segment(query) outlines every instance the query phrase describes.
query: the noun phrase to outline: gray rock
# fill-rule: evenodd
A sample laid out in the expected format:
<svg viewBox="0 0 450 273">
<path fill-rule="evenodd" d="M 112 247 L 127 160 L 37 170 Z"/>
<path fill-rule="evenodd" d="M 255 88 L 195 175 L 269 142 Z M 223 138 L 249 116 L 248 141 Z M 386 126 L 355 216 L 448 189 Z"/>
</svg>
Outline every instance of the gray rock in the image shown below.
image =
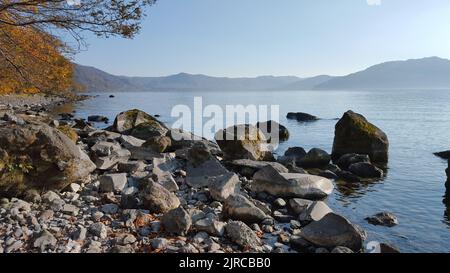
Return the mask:
<svg viewBox="0 0 450 273">
<path fill-rule="evenodd" d="M 191 218 L 188 212 L 182 207 L 177 208 L 169 211 L 165 213 L 161 220 L 162 225 L 167 232 L 174 234 L 183 236 L 187 234 L 191 226 L 192 222 Z"/>
<path fill-rule="evenodd" d="M 119 139 L 119 141 L 124 148 L 129 149 L 137 147 L 141 147 L 145 142 L 146 141 L 132 136 L 126 135 L 121 135 Z"/>
<path fill-rule="evenodd" d="M 282 208 L 286 206 L 286 202 L 285 200 L 281 198 L 277 198 L 276 200 L 275 198 L 274 205 L 277 207 Z"/>
<path fill-rule="evenodd" d="M 68 188 L 70 191 L 75 193 L 79 192 L 81 188 L 80 184 L 75 183 L 71 183 Z"/>
<path fill-rule="evenodd" d="M 192 187 L 197 188 L 209 186 L 212 181 L 213 181 L 215 177 L 221 176 L 230 173 L 217 159 L 213 158 L 209 158 L 209 159 L 203 162 L 199 165 L 195 166 L 192 163 L 188 162 L 186 172 L 187 172 L 186 181 L 187 184 Z"/>
<path fill-rule="evenodd" d="M 381 178 L 383 175 L 383 170 L 369 163 L 363 162 L 359 162 L 361 163 L 355 163 L 349 166 L 349 171 L 355 174 L 360 177 L 365 178 Z"/>
<path fill-rule="evenodd" d="M 79 208 L 74 205 L 70 204 L 65 204 L 62 209 L 61 211 L 65 214 L 76 216 L 77 216 L 79 212 Z"/>
<path fill-rule="evenodd" d="M 326 178 L 335 180 L 338 179 L 338 175 L 333 172 L 329 170 L 323 170 L 325 171 L 321 171 L 318 175 L 319 176 L 324 177 Z"/>
<path fill-rule="evenodd" d="M 88 116 L 88 121 L 93 122 L 103 122 L 108 123 L 108 119 L 109 120 L 107 117 L 100 115 L 90 115 L 92 116 Z"/>
<path fill-rule="evenodd" d="M 95 159 L 95 164 L 98 170 L 108 170 L 112 168 L 118 164 L 120 162 L 124 162 L 128 161 L 132 154 L 129 150 L 125 149 L 120 149 L 112 152 L 110 156 L 99 157 Z"/>
<path fill-rule="evenodd" d="M 370 159 L 368 155 L 364 154 L 359 154 L 351 153 L 349 154 L 345 154 L 340 157 L 337 161 L 336 163 L 340 168 L 344 170 L 348 170 L 349 166 L 355 163 L 370 163 Z"/>
<path fill-rule="evenodd" d="M 245 196 L 238 194 L 232 195 L 228 197 L 224 204 L 223 209 L 223 213 L 225 217 L 235 220 L 239 220 L 248 223 L 258 223 L 269 217 L 261 210 L 257 207 L 249 200 Z"/>
<path fill-rule="evenodd" d="M 104 192 L 118 192 L 122 191 L 125 187 L 127 183 L 127 178 L 126 173 L 119 173 L 115 174 L 107 174 L 99 177 L 100 185 L 100 190 Z"/>
<path fill-rule="evenodd" d="M 281 164 L 277 162 L 259 161 L 252 160 L 248 159 L 238 159 L 227 163 L 227 167 L 228 166 L 233 170 L 242 175 L 250 178 L 258 171 L 262 168 L 268 165 L 270 165 L 274 168 L 279 172 L 281 173 L 285 173 L 289 172 L 288 169 Z"/>
<path fill-rule="evenodd" d="M 225 227 L 225 231 L 230 240 L 243 248 L 247 248 L 252 250 L 256 250 L 260 249 L 262 244 L 260 239 L 257 236 L 253 230 L 244 223 L 239 221 L 230 221 Z"/>
<path fill-rule="evenodd" d="M 321 201 L 315 201 L 305 209 L 299 216 L 299 220 L 302 222 L 318 221 L 322 219 L 327 214 L 332 212 L 332 211 L 328 206 L 327 204 Z"/>
<path fill-rule="evenodd" d="M 380 212 L 382 213 L 378 213 L 370 217 L 367 217 L 366 219 L 370 224 L 391 227 L 398 225 L 398 220 L 396 216 L 391 213 L 387 212 Z"/>
<path fill-rule="evenodd" d="M 22 164 L 20 168 L 26 169 L 23 175 L 7 176 L 9 172 L 3 173 L 0 177 L 0 190 L 4 195 L 15 196 L 22 195 L 31 188 L 39 191 L 48 190 L 54 190 L 58 191 L 63 189 L 71 183 L 85 179 L 91 172 L 95 170 L 95 166 L 86 154 L 70 139 L 59 130 L 51 127 L 46 124 L 35 121 L 19 126 L 11 126 L 7 124 L 0 124 L 0 143 L 2 143 L 0 150 L 1 160 L 7 162 L 13 158 L 27 158 L 27 162 Z M 34 165 L 28 167 L 28 163 Z"/>
<path fill-rule="evenodd" d="M 135 252 L 132 246 L 128 245 L 116 245 L 110 249 L 110 253 L 125 253 L 123 254 L 129 253 L 133 253 Z"/>
<path fill-rule="evenodd" d="M 255 173 L 251 187 L 252 191 L 259 192 L 266 192 L 272 195 L 280 197 L 296 197 L 308 199 L 322 199 L 328 196 L 332 191 L 334 187 L 332 182 L 329 179 L 313 175 L 290 173 L 278 173 L 275 169 L 270 166 L 268 166 Z"/>
<path fill-rule="evenodd" d="M 107 238 L 107 227 L 102 223 L 94 223 L 89 226 L 89 231 L 91 234 L 100 238 L 103 239 Z"/>
<path fill-rule="evenodd" d="M 224 228 L 226 224 L 223 222 L 207 217 L 199 220 L 195 222 L 194 226 L 196 230 L 201 231 L 203 231 L 214 236 L 223 236 L 224 232 Z"/>
<path fill-rule="evenodd" d="M 362 115 L 349 111 L 347 111 L 336 125 L 332 156 L 334 160 L 335 160 L 348 153 L 365 154 L 369 155 L 372 162 L 379 163 L 388 163 L 388 156 L 389 142 L 386 134 L 380 129 L 366 120 Z"/>
<path fill-rule="evenodd" d="M 289 112 L 286 117 L 288 118 L 286 119 L 294 119 L 300 122 L 313 122 L 319 120 L 319 118 L 313 115 L 307 113 L 299 112 Z"/>
<path fill-rule="evenodd" d="M 140 161 L 129 161 L 125 162 L 119 162 L 117 166 L 118 170 L 121 172 L 130 173 L 140 171 L 144 171 L 145 167 L 147 166 L 144 162 Z"/>
<path fill-rule="evenodd" d="M 53 249 L 57 243 L 57 241 L 55 237 L 49 232 L 46 230 L 45 230 L 40 233 L 40 234 L 35 240 L 33 243 L 33 247 L 38 248 L 39 248 L 41 252 L 44 252 L 47 248 Z"/>
<path fill-rule="evenodd" d="M 73 240 L 78 241 L 84 241 L 86 238 L 87 233 L 87 229 L 84 227 L 79 227 L 71 236 Z"/>
<path fill-rule="evenodd" d="M 341 246 L 338 246 L 332 249 L 331 253 L 336 254 L 350 254 L 355 252 L 349 248 Z"/>
<path fill-rule="evenodd" d="M 176 195 L 170 192 L 162 186 L 157 183 L 150 182 L 146 188 L 143 194 L 143 206 L 151 212 L 156 213 L 164 213 L 176 208 L 180 205 L 180 201 Z"/>
<path fill-rule="evenodd" d="M 263 132 L 253 125 L 244 124 L 246 125 L 236 125 L 217 132 L 215 136 L 215 140 L 224 153 L 224 158 L 228 160 L 241 159 L 248 159 L 260 161 L 273 161 L 273 156 L 267 144 L 267 140 L 264 135 Z"/>
<path fill-rule="evenodd" d="M 100 141 L 91 147 L 91 151 L 96 155 L 100 157 L 104 156 L 108 156 L 112 155 L 113 152 L 122 149 L 120 145 L 117 143 L 104 141 Z"/>
<path fill-rule="evenodd" d="M 41 196 L 43 202 L 48 203 L 46 204 L 51 204 L 54 200 L 59 199 L 60 199 L 60 196 L 56 193 L 52 191 L 49 191 L 47 192 Z"/>
<path fill-rule="evenodd" d="M 302 167 L 309 168 L 318 168 L 323 167 L 329 164 L 331 157 L 326 151 L 317 148 L 313 148 L 303 157 L 296 161 L 297 165 Z"/>
<path fill-rule="evenodd" d="M 166 239 L 162 238 L 156 238 L 151 241 L 151 245 L 153 249 L 165 249 L 167 247 L 168 243 Z"/>
<path fill-rule="evenodd" d="M 239 190 L 240 181 L 238 176 L 235 174 L 230 172 L 224 173 L 226 174 L 215 176 L 210 178 L 209 190 L 212 198 L 218 201 L 224 201 L 231 195 L 236 194 Z"/>
<path fill-rule="evenodd" d="M 118 211 L 119 207 L 115 204 L 104 204 L 103 206 L 102 204 L 101 210 L 103 213 L 108 214 L 116 214 Z"/>
<path fill-rule="evenodd" d="M 339 215 L 332 212 L 325 215 L 321 220 L 311 223 L 303 228 L 301 234 L 303 238 L 317 246 L 321 247 L 332 248 L 338 246 L 344 246 L 358 252 L 362 247 L 365 236 L 359 228 L 340 215 Z"/>
</svg>

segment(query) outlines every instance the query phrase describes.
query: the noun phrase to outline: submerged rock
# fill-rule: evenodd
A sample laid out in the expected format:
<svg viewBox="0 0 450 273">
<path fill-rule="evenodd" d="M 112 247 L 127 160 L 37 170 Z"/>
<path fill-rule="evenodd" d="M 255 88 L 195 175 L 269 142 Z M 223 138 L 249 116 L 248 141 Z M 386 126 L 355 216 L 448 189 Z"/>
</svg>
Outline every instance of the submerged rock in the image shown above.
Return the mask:
<svg viewBox="0 0 450 273">
<path fill-rule="evenodd" d="M 368 155 L 364 155 L 360 154 L 350 153 L 351 154 L 346 154 L 341 156 L 336 162 L 336 163 L 340 168 L 344 170 L 348 170 L 349 166 L 355 163 L 370 163 L 370 159 Z"/>
<path fill-rule="evenodd" d="M 322 199 L 328 196 L 332 191 L 334 187 L 332 181 L 323 177 L 305 174 L 293 173 L 280 173 L 271 166 L 266 166 L 256 173 L 253 178 L 253 182 L 251 185 L 251 189 L 256 192 L 265 192 L 278 197 L 296 197 L 308 199 Z"/>
<path fill-rule="evenodd" d="M 363 242 L 365 238 L 365 234 L 360 229 L 360 228 L 354 225 L 345 218 L 335 213 L 332 212 L 325 215 L 321 220 L 311 223 L 302 229 L 301 236 L 308 241 L 317 246 L 331 248 L 338 246 L 343 246 L 349 248 L 354 251 L 357 252 L 361 250 L 363 246 Z"/>
<path fill-rule="evenodd" d="M 335 136 L 333 146 L 333 151 L 332 153 L 333 159 L 337 159 L 346 154 L 353 153 L 370 155 L 369 156 L 372 162 L 379 163 L 388 163 L 388 154 L 389 142 L 386 134 L 380 129 L 366 120 L 363 116 L 352 111 L 347 111 L 335 126 Z"/>
<path fill-rule="evenodd" d="M 355 163 L 349 166 L 349 171 L 355 174 L 360 177 L 365 178 L 379 178 L 383 177 L 383 170 L 369 163 L 363 162 L 359 162 L 361 163 Z"/>
<path fill-rule="evenodd" d="M 273 161 L 273 154 L 268 150 L 267 140 L 261 130 L 252 125 L 244 124 L 246 125 L 236 125 L 220 131 L 215 134 L 215 139 L 224 154 L 224 158 L 228 160 L 243 159 L 248 159 L 260 161 Z"/>
<path fill-rule="evenodd" d="M 8 195 L 12 196 L 21 195 L 30 189 L 35 189 L 39 191 L 46 190 L 61 190 L 72 183 L 82 180 L 95 170 L 95 166 L 88 156 L 71 140 L 60 131 L 43 123 L 34 122 L 23 125 L 9 124 L 10 125 L 0 124 L 0 195 Z"/>
<path fill-rule="evenodd" d="M 289 112 L 287 115 L 287 119 L 294 119 L 300 122 L 311 122 L 319 120 L 319 118 L 313 115 L 307 114 L 308 113 L 296 112 Z"/>
<path fill-rule="evenodd" d="M 382 212 L 366 218 L 367 221 L 371 224 L 376 225 L 380 225 L 390 227 L 394 227 L 392 226 L 398 225 L 398 220 L 396 216 L 391 213 L 387 212 Z"/>
</svg>

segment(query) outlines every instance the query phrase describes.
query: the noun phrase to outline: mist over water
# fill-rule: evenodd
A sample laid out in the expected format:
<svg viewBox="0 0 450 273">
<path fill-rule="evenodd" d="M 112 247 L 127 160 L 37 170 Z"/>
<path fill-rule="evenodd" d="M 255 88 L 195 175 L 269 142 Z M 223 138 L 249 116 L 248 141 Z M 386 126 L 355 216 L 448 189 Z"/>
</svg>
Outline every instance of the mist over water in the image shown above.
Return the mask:
<svg viewBox="0 0 450 273">
<path fill-rule="evenodd" d="M 112 122 L 118 113 L 135 107 L 153 115 L 161 115 L 160 120 L 170 125 L 177 119 L 170 116 L 172 107 L 181 104 L 193 106 L 195 96 L 203 97 L 203 105 L 213 104 L 222 105 L 280 105 L 280 122 L 290 130 L 290 139 L 280 145 L 277 153 L 281 156 L 288 147 L 301 146 L 307 150 L 316 147 L 331 152 L 334 135 L 334 126 L 343 113 L 350 109 L 363 115 L 387 134 L 390 142 L 390 158 L 387 176 L 384 180 L 375 183 L 339 184 L 327 201 L 334 211 L 342 214 L 368 231 L 369 236 L 368 241 L 373 240 L 390 243 L 398 247 L 403 252 L 450 252 L 450 204 L 446 205 L 444 201 L 447 162 L 434 156 L 433 152 L 450 149 L 450 90 L 397 90 L 393 91 L 299 91 L 253 92 L 138 92 L 114 93 L 115 98 L 109 98 L 110 93 L 99 93 L 97 97 L 75 104 L 76 116 L 86 118 L 90 115 L 106 115 Z M 371 226 L 363 218 L 382 211 L 390 211 L 398 217 L 399 225 L 392 228 Z M 311 123 L 300 123 L 285 118 L 288 112 L 304 112 L 318 116 L 323 120 Z M 107 126 L 98 123 L 100 128 Z M 212 138 L 212 134 L 204 136 Z"/>
</svg>

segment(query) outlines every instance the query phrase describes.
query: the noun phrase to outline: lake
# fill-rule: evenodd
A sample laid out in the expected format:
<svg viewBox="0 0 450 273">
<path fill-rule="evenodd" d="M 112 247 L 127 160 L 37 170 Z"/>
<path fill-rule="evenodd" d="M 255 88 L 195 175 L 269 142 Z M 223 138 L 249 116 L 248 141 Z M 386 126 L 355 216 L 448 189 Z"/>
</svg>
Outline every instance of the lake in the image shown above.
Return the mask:
<svg viewBox="0 0 450 273">
<path fill-rule="evenodd" d="M 363 115 L 370 121 L 387 133 L 390 143 L 390 159 L 386 178 L 382 181 L 370 183 L 338 185 L 327 201 L 331 208 L 365 229 L 369 236 L 368 241 L 374 240 L 393 244 L 403 252 L 450 252 L 450 203 L 446 205 L 444 201 L 447 162 L 434 156 L 433 152 L 450 149 L 450 90 L 396 90 L 394 91 L 322 91 L 228 92 L 139 92 L 113 93 L 116 98 L 109 98 L 110 93 L 99 93 L 97 97 L 78 103 L 75 107 L 77 116 L 85 118 L 90 115 L 106 115 L 112 122 L 118 113 L 128 109 L 137 108 L 152 114 L 159 114 L 161 120 L 171 125 L 176 119 L 170 116 L 172 107 L 179 104 L 193 105 L 194 97 L 203 97 L 203 105 L 214 104 L 223 106 L 237 104 L 280 105 L 280 123 L 288 128 L 291 136 L 288 142 L 282 143 L 277 151 L 281 156 L 288 147 L 301 146 L 308 150 L 315 147 L 331 152 L 336 121 L 346 111 L 350 109 Z M 363 218 L 382 211 L 393 212 L 399 218 L 399 225 L 392 228 L 369 225 Z M 304 124 L 284 118 L 288 112 L 307 112 L 323 119 L 316 122 Z"/>
</svg>

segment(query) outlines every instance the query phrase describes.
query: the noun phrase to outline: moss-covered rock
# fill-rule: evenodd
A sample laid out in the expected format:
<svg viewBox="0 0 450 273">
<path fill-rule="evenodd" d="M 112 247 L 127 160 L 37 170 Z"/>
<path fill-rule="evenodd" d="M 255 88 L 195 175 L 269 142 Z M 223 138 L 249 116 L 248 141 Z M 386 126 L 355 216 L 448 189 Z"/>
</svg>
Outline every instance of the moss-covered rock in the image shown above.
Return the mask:
<svg viewBox="0 0 450 273">
<path fill-rule="evenodd" d="M 59 130 L 70 139 L 74 142 L 76 142 L 78 139 L 78 135 L 76 131 L 72 128 L 69 126 L 65 125 L 62 125 L 57 127 L 58 131 Z"/>
<path fill-rule="evenodd" d="M 333 160 L 337 160 L 343 155 L 352 153 L 369 155 L 372 162 L 379 163 L 387 163 L 388 159 L 388 154 L 389 142 L 386 134 L 380 129 L 371 123 L 367 121 L 365 117 L 352 111 L 347 111 L 335 126 L 335 135 L 332 154 Z"/>
<path fill-rule="evenodd" d="M 223 152 L 224 158 L 228 160 L 243 159 L 248 159 L 260 161 L 274 161 L 273 155 L 268 149 L 267 141 L 261 130 L 252 125 L 244 124 L 246 125 L 236 125 L 220 131 L 216 133 L 215 140 Z"/>
<path fill-rule="evenodd" d="M 95 169 L 95 166 L 86 154 L 82 152 L 80 148 L 62 132 L 43 123 L 34 122 L 23 125 L 6 124 L 0 125 L 0 195 L 5 196 L 22 196 L 27 190 L 34 189 L 39 191 L 46 190 L 60 190 L 72 183 L 82 179 Z"/>
<path fill-rule="evenodd" d="M 142 146 L 143 147 L 148 147 L 152 149 L 152 150 L 156 152 L 161 153 L 165 152 L 171 145 L 171 140 L 169 137 L 165 136 L 156 136 L 148 139 Z"/>
<path fill-rule="evenodd" d="M 166 134 L 168 130 L 167 127 L 152 116 L 140 110 L 134 109 L 120 113 L 116 118 L 111 129 L 116 132 L 124 134 L 130 134 L 136 137 L 143 139 L 147 139 L 151 137 L 156 135 L 155 132 L 160 132 L 156 134 L 161 136 Z"/>
</svg>

